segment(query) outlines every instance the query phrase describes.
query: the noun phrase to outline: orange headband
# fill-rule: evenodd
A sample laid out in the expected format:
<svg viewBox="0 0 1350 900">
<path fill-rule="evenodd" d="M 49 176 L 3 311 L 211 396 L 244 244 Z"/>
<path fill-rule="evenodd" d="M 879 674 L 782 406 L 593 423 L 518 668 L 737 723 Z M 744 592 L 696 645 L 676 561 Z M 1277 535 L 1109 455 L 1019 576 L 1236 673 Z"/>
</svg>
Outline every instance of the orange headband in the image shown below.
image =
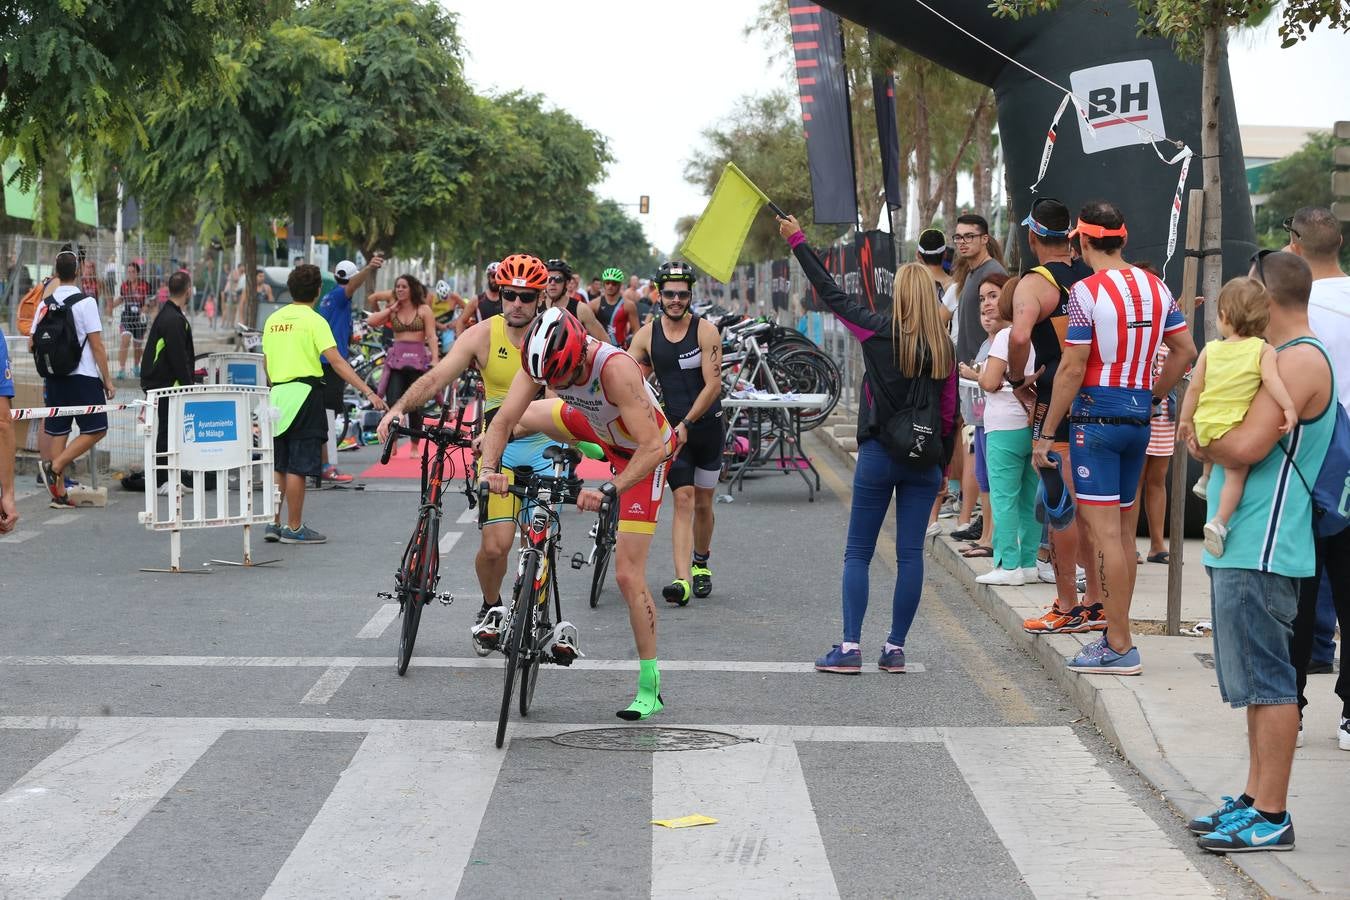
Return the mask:
<svg viewBox="0 0 1350 900">
<path fill-rule="evenodd" d="M 1103 226 L 1084 222 L 1080 220 L 1075 227 L 1069 234 L 1070 237 L 1082 235 L 1096 239 L 1115 237 L 1126 238 L 1128 231 L 1123 223 L 1119 228 L 1109 229 Z"/>
</svg>

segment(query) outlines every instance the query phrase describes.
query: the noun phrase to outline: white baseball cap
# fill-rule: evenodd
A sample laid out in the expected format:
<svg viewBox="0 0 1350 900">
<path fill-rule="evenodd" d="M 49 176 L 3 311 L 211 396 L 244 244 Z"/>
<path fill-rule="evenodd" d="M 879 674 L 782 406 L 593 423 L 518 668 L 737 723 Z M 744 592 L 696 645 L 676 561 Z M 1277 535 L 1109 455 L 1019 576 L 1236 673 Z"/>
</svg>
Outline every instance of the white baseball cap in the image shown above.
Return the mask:
<svg viewBox="0 0 1350 900">
<path fill-rule="evenodd" d="M 342 260 L 334 267 L 334 278 L 340 283 L 346 283 L 360 271 L 355 263 L 349 260 Z"/>
</svg>

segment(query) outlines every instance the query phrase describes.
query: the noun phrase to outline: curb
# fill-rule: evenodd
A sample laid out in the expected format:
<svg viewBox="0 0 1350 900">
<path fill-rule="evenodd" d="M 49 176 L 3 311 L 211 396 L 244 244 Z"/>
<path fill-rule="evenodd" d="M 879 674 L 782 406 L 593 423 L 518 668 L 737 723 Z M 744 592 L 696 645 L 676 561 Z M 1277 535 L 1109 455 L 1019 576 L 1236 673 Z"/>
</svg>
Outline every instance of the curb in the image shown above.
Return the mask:
<svg viewBox="0 0 1350 900">
<path fill-rule="evenodd" d="M 1039 662 L 1057 686 L 1065 690 L 1078 708 L 1126 761 L 1163 797 L 1183 822 L 1214 809 L 1215 800 L 1195 788 L 1167 758 L 1135 693 L 1121 683 L 1119 676 L 1089 676 L 1068 671 L 1064 662 L 1078 652 L 1083 642 L 1073 635 L 1030 635 L 1022 629 L 1023 615 L 1002 599 L 993 587 L 976 583 L 976 572 L 949 542 L 936 537 L 929 542 L 928 556 L 965 587 L 977 605 L 1001 627 L 1015 644 Z M 1241 854 L 1225 858 L 1270 896 L 1297 899 L 1325 897 L 1272 854 Z M 836 461 L 852 469 L 854 456 L 839 445 L 828 430 L 822 431 L 820 444 L 827 448 Z"/>
</svg>

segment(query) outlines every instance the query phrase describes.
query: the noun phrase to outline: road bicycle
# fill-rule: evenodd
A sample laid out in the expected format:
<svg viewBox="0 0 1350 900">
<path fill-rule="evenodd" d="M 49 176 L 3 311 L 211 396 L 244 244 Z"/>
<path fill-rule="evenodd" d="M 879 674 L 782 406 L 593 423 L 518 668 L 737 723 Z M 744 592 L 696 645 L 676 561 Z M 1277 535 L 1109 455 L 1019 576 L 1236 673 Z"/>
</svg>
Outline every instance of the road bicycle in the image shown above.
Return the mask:
<svg viewBox="0 0 1350 900">
<path fill-rule="evenodd" d="M 724 318 L 719 325 L 723 339 L 722 379 L 726 393 L 733 396 L 738 391 L 751 390 L 771 393 L 820 394 L 827 398 L 823 406 L 799 411 L 802 430 L 809 430 L 823 423 L 838 401 L 842 388 L 842 376 L 831 358 L 799 333 L 767 321 L 745 320 L 728 324 Z"/>
<path fill-rule="evenodd" d="M 579 570 L 588 564 L 593 567 L 589 599 L 590 608 L 596 608 L 605 584 L 617 539 L 618 509 L 616 504 L 608 504 L 600 512 L 589 536 L 594 542 L 588 554 L 578 551 L 571 559 L 572 569 Z M 579 450 L 590 459 L 607 460 L 603 447 L 583 441 Z M 611 475 L 615 471 L 611 465 Z"/>
<path fill-rule="evenodd" d="M 447 426 L 447 407 L 434 427 L 413 428 L 393 422 L 381 459 L 381 464 L 387 464 L 397 437 L 401 435 L 423 440 L 421 463 L 421 487 L 417 523 L 406 547 L 395 580 L 395 591 L 378 593 L 380 599 L 397 600 L 402 618 L 396 664 L 398 676 L 405 675 L 411 659 L 423 606 L 435 599 L 448 606 L 455 599 L 451 593 L 437 591 L 439 576 L 439 546 L 443 491 L 447 481 L 446 464 L 452 454 L 458 453 L 464 484 L 463 490 L 470 508 L 476 507 L 479 498 L 473 489 L 472 470 L 468 458 L 473 436 L 464 430 L 458 417 Z M 454 479 L 452 468 L 448 479 Z"/>
<path fill-rule="evenodd" d="M 554 445 L 544 450 L 544 456 L 552 465 L 552 475 L 535 473 L 528 465 L 513 468 L 514 482 L 507 491 L 522 501 L 517 520 L 521 536 L 516 577 L 509 606 L 505 611 L 505 627 L 496 647 L 505 656 L 504 681 L 495 744 L 502 748 L 516 683 L 519 675 L 518 708 L 522 716 L 528 715 L 537 682 L 539 665 L 548 661 L 570 666 L 573 657 L 555 658 L 551 651 L 563 629 L 557 573 L 557 557 L 561 539 L 560 506 L 575 502 L 583 483 L 574 473 L 582 455 L 572 448 Z M 479 523 L 482 528 L 487 516 L 488 487 L 484 484 L 479 487 Z M 549 605 L 551 597 L 558 626 L 550 624 Z M 611 497 L 602 506 L 615 507 Z"/>
</svg>

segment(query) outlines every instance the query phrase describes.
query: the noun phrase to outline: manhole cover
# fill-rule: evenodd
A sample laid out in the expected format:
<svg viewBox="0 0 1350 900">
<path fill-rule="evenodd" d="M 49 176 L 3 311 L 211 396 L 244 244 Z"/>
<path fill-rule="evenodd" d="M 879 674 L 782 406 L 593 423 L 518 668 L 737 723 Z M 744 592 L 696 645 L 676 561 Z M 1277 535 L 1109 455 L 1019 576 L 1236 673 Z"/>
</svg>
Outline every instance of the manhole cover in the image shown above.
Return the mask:
<svg viewBox="0 0 1350 900">
<path fill-rule="evenodd" d="M 726 733 L 696 729 L 657 727 L 637 727 L 633 728 L 604 728 L 573 731 L 551 737 L 552 742 L 565 746 L 597 750 L 650 752 L 702 750 L 716 749 L 735 745 L 749 740 Z"/>
</svg>

